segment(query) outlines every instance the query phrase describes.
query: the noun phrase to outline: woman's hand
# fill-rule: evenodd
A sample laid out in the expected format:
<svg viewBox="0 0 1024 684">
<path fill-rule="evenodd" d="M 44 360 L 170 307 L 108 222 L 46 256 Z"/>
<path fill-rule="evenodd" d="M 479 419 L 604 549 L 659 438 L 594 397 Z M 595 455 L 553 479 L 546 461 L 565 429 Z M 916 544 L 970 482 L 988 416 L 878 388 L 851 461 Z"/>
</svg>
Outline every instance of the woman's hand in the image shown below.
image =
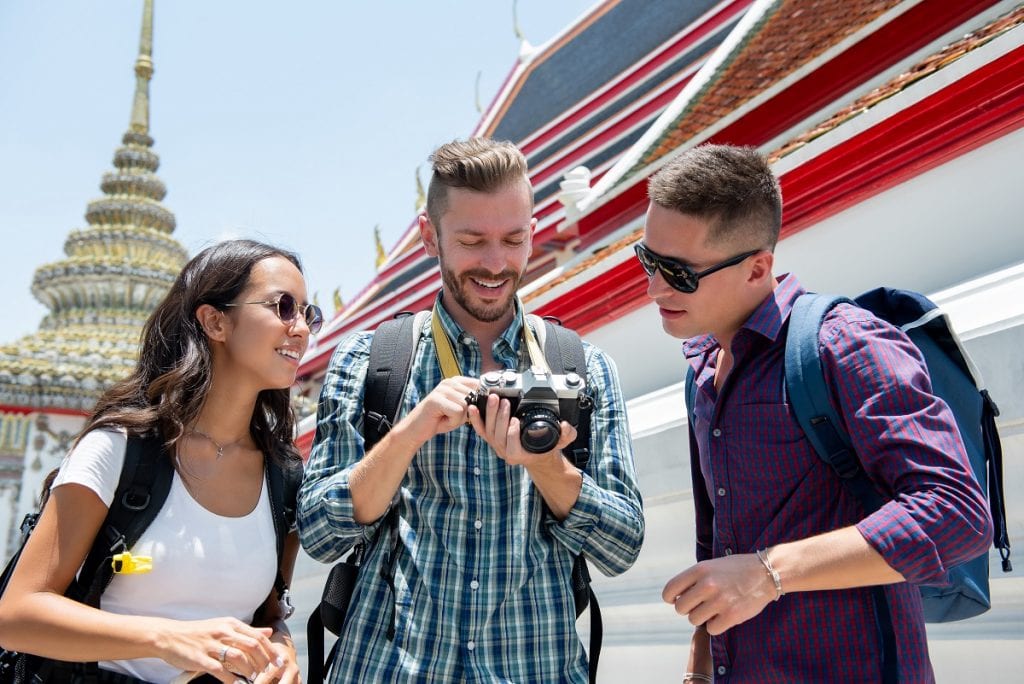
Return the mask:
<svg viewBox="0 0 1024 684">
<path fill-rule="evenodd" d="M 301 684 L 301 675 L 297 659 L 297 655 L 290 638 L 287 634 L 283 635 L 279 632 L 275 632 L 272 638 L 272 647 L 276 655 L 283 664 L 279 666 L 271 666 L 270 670 L 262 674 L 254 680 L 253 684 L 273 684 L 277 681 L 281 684 Z"/>
<path fill-rule="evenodd" d="M 161 620 L 161 624 L 156 631 L 156 646 L 159 657 L 169 664 L 188 672 L 207 672 L 226 684 L 232 684 L 241 678 L 252 681 L 268 673 L 276 673 L 285 663 L 285 658 L 271 641 L 272 628 L 252 627 L 237 619 L 225 617 L 199 621 Z"/>
</svg>

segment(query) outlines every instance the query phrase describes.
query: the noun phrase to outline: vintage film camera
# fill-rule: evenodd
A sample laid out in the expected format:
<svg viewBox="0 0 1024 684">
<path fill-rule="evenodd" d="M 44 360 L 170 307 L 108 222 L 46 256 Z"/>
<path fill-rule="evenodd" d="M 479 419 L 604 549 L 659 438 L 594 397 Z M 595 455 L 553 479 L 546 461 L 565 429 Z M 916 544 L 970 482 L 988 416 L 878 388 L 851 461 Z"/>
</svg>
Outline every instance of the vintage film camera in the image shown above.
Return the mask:
<svg viewBox="0 0 1024 684">
<path fill-rule="evenodd" d="M 511 415 L 520 420 L 520 442 L 525 450 L 532 453 L 544 453 L 554 448 L 560 438 L 560 421 L 564 420 L 574 427 L 578 424 L 581 409 L 589 406 L 592 400 L 585 390 L 585 382 L 577 373 L 572 372 L 562 375 L 553 374 L 534 368 L 520 373 L 511 370 L 487 372 L 482 376 L 479 390 L 468 393 L 467 403 L 476 405 L 486 420 L 486 407 L 488 395 L 493 394 L 509 400 Z"/>
</svg>

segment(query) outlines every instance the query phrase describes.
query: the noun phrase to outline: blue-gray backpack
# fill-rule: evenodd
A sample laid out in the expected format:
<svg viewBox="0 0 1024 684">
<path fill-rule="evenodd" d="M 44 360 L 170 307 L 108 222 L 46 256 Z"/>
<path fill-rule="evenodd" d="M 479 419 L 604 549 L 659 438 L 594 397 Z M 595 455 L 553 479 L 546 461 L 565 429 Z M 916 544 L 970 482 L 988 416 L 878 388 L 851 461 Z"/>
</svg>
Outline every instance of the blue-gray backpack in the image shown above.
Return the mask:
<svg viewBox="0 0 1024 684">
<path fill-rule="evenodd" d="M 919 293 L 878 287 L 851 300 L 841 296 L 807 293 L 797 299 L 789 318 L 784 361 L 786 392 L 794 414 L 819 457 L 833 469 L 846 489 L 869 514 L 882 506 L 885 500 L 866 475 L 831 400 L 820 357 L 819 334 L 825 315 L 840 302 L 861 307 L 905 332 L 923 356 L 935 394 L 951 406 L 975 477 L 987 495 L 994 527 L 993 544 L 1000 553 L 1003 572 L 1011 571 L 1003 494 L 1002 451 L 995 424 L 998 409 L 986 390 L 979 387 L 976 371 L 944 313 L 934 303 Z M 989 552 L 950 569 L 946 586 L 920 586 L 926 622 L 947 622 L 976 616 L 991 608 L 989 584 Z M 872 591 L 882 646 L 882 682 L 896 682 L 898 670 L 894 629 L 884 589 L 875 586 Z M 691 368 L 686 379 L 686 395 L 691 427 L 691 449 L 695 448 L 692 430 L 696 385 Z"/>
</svg>

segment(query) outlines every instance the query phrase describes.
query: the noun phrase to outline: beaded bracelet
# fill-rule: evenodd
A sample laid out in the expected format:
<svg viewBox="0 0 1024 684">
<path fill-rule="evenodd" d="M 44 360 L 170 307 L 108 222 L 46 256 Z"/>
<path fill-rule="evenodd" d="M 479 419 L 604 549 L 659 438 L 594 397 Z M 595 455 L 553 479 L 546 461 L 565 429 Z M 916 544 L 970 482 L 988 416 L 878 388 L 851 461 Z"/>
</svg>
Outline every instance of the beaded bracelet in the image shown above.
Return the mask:
<svg viewBox="0 0 1024 684">
<path fill-rule="evenodd" d="M 773 581 L 777 593 L 774 601 L 778 601 L 785 593 L 782 587 L 781 579 L 777 571 L 773 567 L 767 553 L 767 549 L 756 550 L 756 555 Z"/>
</svg>

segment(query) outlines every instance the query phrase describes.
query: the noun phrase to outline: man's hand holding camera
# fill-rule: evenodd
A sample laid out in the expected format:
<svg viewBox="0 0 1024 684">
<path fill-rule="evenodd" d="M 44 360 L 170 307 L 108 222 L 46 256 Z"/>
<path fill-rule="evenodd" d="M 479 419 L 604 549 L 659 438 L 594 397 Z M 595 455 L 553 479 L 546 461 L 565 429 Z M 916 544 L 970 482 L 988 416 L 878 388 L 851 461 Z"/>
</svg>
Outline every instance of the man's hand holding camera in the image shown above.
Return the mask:
<svg viewBox="0 0 1024 684">
<path fill-rule="evenodd" d="M 590 401 L 581 378 L 577 375 L 557 376 L 529 371 L 521 376 L 511 371 L 500 373 L 486 373 L 481 380 L 479 390 L 465 396 L 470 423 L 476 431 L 507 464 L 524 466 L 553 514 L 559 520 L 565 519 L 578 499 L 582 486 L 582 474 L 562 455 L 562 450 L 575 440 L 577 432 L 573 424 L 563 418 L 578 420 L 580 406 Z"/>
<path fill-rule="evenodd" d="M 467 423 L 467 410 L 466 395 L 475 391 L 479 386 L 479 379 L 462 376 L 456 376 L 444 380 L 420 401 L 408 416 L 408 429 L 417 449 L 436 435 L 447 433 Z"/>
<path fill-rule="evenodd" d="M 550 466 L 552 461 L 564 460 L 560 451 L 576 438 L 576 429 L 564 420 L 560 422 L 560 436 L 552 449 L 543 453 L 537 453 L 524 448 L 520 432 L 521 422 L 519 418 L 512 416 L 511 401 L 494 393 L 486 394 L 486 420 L 477 404 L 473 403 L 468 405 L 469 421 L 478 434 L 493 448 L 497 455 L 511 465 L 522 465 L 528 468 L 542 466 L 546 462 Z"/>
</svg>

